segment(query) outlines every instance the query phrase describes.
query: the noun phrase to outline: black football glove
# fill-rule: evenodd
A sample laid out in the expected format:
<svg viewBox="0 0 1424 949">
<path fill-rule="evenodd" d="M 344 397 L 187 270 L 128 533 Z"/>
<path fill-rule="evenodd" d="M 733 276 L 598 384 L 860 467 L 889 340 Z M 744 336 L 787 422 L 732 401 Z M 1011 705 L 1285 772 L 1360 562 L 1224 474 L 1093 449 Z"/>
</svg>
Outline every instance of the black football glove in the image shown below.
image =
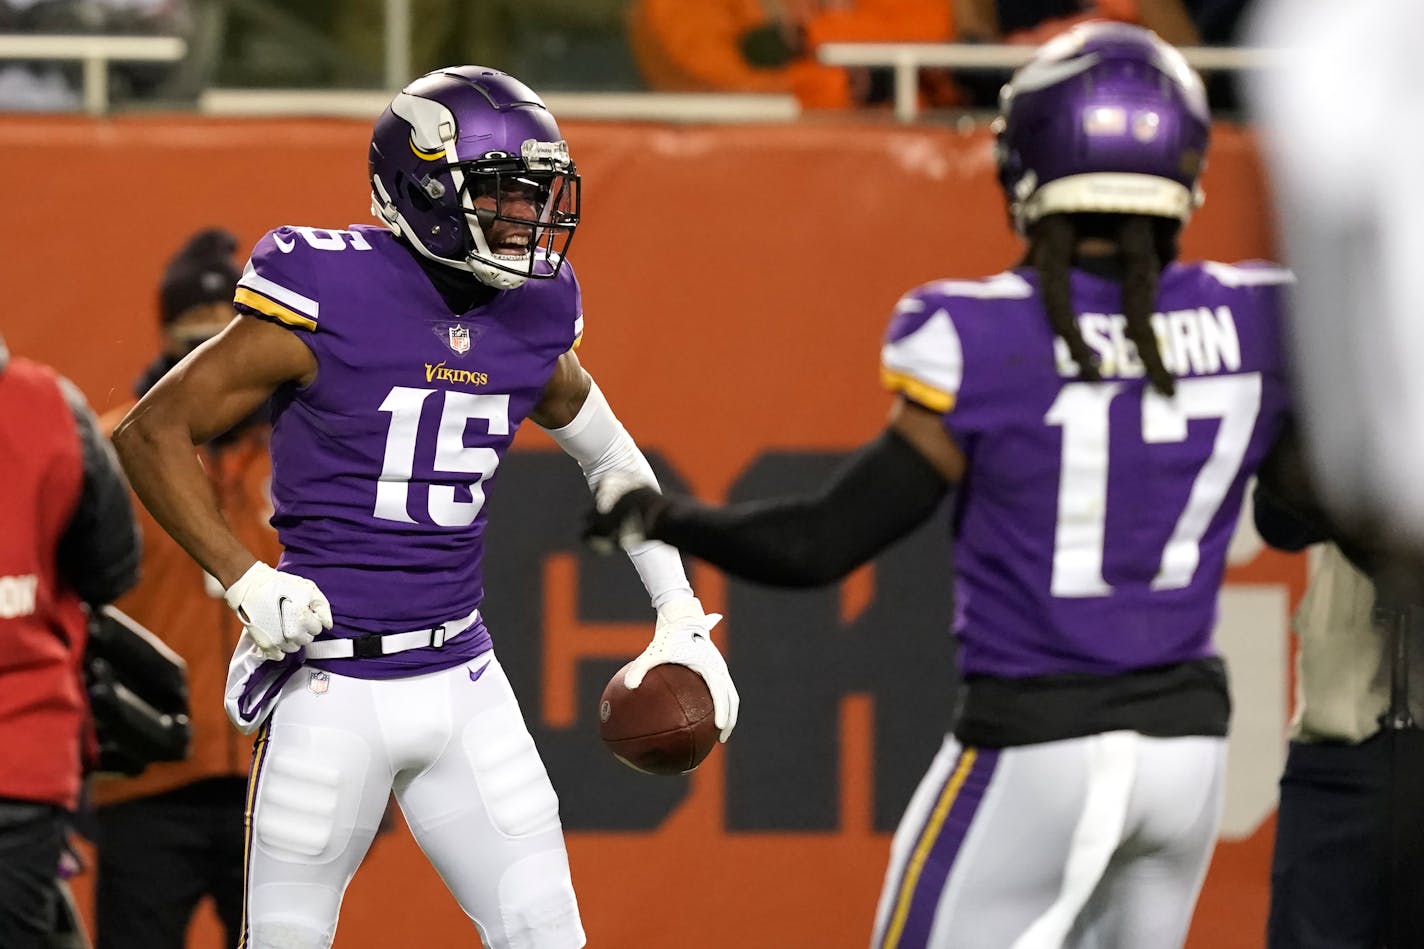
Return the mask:
<svg viewBox="0 0 1424 949">
<path fill-rule="evenodd" d="M 583 539 L 590 548 L 601 554 L 608 554 L 620 549 L 627 550 L 642 544 L 650 537 L 657 519 L 666 506 L 666 500 L 657 490 L 647 487 L 640 487 L 623 494 L 605 512 L 594 508 L 586 516 Z"/>
</svg>

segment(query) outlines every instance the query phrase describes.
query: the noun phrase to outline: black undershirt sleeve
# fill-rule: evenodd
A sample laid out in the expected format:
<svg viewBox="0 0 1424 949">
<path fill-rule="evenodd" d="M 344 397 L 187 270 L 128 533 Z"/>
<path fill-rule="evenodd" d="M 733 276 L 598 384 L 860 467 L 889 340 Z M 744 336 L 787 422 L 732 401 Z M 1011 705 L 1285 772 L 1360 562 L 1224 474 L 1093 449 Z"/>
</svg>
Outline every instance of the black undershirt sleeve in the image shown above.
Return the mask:
<svg viewBox="0 0 1424 949">
<path fill-rule="evenodd" d="M 839 579 L 924 522 L 935 510 L 951 486 L 919 451 L 891 428 L 852 455 L 817 494 L 747 502 L 715 508 L 685 497 L 667 496 L 649 526 L 648 534 L 712 564 L 729 574 L 768 585 L 792 587 L 819 586 Z"/>
<path fill-rule="evenodd" d="M 1283 504 L 1267 489 L 1258 483 L 1253 494 L 1253 520 L 1257 531 L 1270 547 L 1289 552 L 1297 552 L 1311 545 L 1329 540 L 1328 535 L 1316 526 L 1300 517 Z"/>
<path fill-rule="evenodd" d="M 1253 495 L 1253 518 L 1257 531 L 1270 547 L 1294 553 L 1314 544 L 1328 542 L 1336 544 L 1353 566 L 1373 579 L 1378 571 L 1390 561 L 1389 553 L 1371 537 L 1345 529 L 1335 521 L 1320 501 L 1309 473 L 1303 445 L 1294 424 L 1289 424 L 1282 432 L 1263 463 Z"/>
</svg>

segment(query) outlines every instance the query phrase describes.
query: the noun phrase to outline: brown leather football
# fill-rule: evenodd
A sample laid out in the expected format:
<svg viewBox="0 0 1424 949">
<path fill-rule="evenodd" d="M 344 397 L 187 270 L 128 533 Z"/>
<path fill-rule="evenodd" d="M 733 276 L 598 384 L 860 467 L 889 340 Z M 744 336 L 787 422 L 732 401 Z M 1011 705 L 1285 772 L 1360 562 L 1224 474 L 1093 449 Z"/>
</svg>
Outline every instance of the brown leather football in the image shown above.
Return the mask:
<svg viewBox="0 0 1424 949">
<path fill-rule="evenodd" d="M 675 664 L 663 664 L 650 668 L 637 689 L 629 690 L 624 685 L 626 665 L 612 678 L 603 692 L 599 708 L 600 736 L 609 750 L 623 763 L 637 770 L 652 774 L 681 774 L 696 769 L 717 743 L 718 731 L 715 725 L 712 696 L 703 679 L 689 668 Z"/>
</svg>

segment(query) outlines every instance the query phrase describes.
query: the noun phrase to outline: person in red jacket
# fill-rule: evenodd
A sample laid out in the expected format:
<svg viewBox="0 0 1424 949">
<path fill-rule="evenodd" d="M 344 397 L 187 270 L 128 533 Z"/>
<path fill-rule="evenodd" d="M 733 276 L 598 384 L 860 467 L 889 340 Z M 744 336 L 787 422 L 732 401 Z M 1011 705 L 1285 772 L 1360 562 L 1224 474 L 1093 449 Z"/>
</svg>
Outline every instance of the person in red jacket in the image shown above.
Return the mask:
<svg viewBox="0 0 1424 949">
<path fill-rule="evenodd" d="M 137 582 L 139 542 L 126 481 L 82 394 L 49 366 L 10 356 L 0 341 L 0 513 L 0 943 L 7 949 L 48 948 L 56 911 L 56 881 L 68 814 L 78 806 L 87 704 L 80 670 L 87 636 L 85 604 L 106 604 Z"/>
<path fill-rule="evenodd" d="M 191 749 L 186 760 L 149 764 L 139 776 L 101 775 L 93 785 L 98 847 L 95 916 L 99 949 L 181 949 L 196 905 L 209 895 L 225 932 L 224 946 L 236 947 L 241 933 L 247 776 L 253 742 L 230 725 L 223 708 L 228 662 L 244 627 L 222 599 L 222 589 L 138 506 L 143 552 L 141 582 L 114 605 L 161 639 L 185 661 L 190 697 Z M 168 263 L 159 285 L 158 302 L 163 348 L 135 384 L 135 395 L 141 397 L 187 354 L 220 331 L 235 317 L 232 302 L 241 271 L 233 256 L 238 239 L 219 227 L 193 233 Z M 199 449 L 210 488 L 233 531 L 259 555 L 274 561 L 282 551 L 270 524 L 268 414 L 265 407 Z M 112 410 L 100 420 L 109 432 L 135 403 L 131 401 Z"/>
</svg>

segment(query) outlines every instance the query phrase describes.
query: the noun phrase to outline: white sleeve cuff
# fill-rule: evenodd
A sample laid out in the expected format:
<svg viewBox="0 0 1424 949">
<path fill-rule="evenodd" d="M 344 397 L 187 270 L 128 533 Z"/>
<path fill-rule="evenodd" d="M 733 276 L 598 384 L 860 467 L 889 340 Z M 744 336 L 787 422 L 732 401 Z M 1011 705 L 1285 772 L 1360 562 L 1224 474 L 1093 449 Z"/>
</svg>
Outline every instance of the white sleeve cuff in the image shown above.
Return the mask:
<svg viewBox="0 0 1424 949">
<path fill-rule="evenodd" d="M 599 387 L 594 382 L 582 407 L 570 423 L 558 429 L 545 429 L 555 442 L 580 464 L 599 508 L 604 510 L 618 498 L 600 495 L 600 486 L 606 482 L 619 495 L 634 487 L 645 486 L 659 489 L 657 479 L 641 451 L 613 412 Z M 649 541 L 628 552 L 656 609 L 672 600 L 693 594 L 680 558 L 674 549 L 660 542 Z"/>
</svg>

